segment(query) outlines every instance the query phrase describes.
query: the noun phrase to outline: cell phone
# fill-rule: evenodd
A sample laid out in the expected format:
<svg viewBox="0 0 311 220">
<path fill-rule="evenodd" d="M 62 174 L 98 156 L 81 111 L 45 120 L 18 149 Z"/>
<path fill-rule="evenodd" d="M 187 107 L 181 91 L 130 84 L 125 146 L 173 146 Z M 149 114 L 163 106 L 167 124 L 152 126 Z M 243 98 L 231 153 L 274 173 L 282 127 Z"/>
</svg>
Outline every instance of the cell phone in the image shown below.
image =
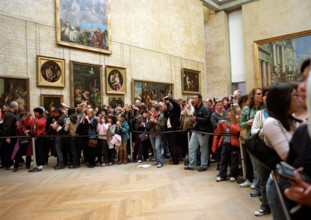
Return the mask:
<svg viewBox="0 0 311 220">
<path fill-rule="evenodd" d="M 290 180 L 295 181 L 294 172 L 295 172 L 295 168 L 292 167 L 286 163 L 282 162 L 280 163 L 282 164 L 277 164 L 276 168 L 279 175 Z M 302 180 L 306 182 L 311 184 L 311 177 L 304 175 L 306 174 L 300 173 L 300 176 Z"/>
</svg>

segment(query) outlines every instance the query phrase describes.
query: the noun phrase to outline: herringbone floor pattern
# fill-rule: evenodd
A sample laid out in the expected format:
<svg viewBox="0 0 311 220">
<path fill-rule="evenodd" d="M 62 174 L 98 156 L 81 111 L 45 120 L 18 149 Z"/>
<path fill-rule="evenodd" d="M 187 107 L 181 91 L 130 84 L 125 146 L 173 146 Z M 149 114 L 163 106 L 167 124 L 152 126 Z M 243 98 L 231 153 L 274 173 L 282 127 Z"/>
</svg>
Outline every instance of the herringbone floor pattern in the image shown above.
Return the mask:
<svg viewBox="0 0 311 220">
<path fill-rule="evenodd" d="M 57 219 L 103 219 L 107 220 L 121 219 L 149 219 L 160 220 L 164 219 L 175 220 L 185 219 L 189 220 L 210 219 L 258 219 L 252 213 L 258 209 L 260 204 L 258 198 L 249 197 L 250 189 L 240 188 L 238 184 L 227 181 L 219 183 L 215 182 L 217 172 L 214 163 L 207 172 L 188 171 L 184 170 L 182 165 L 168 165 L 166 160 L 163 168 L 159 169 L 154 166 L 147 168 L 136 168 L 140 164 L 134 163 L 123 165 L 116 165 L 109 167 L 98 167 L 91 169 L 84 167 L 77 169 L 65 169 L 56 171 L 49 167 L 38 173 L 28 173 L 24 166 L 16 172 L 0 169 L 0 219 L 4 220 L 11 219 L 38 219 L 42 220 Z M 271 219 L 271 215 L 260 217 L 260 220 Z M 49 164 L 56 164 L 52 160 Z"/>
</svg>

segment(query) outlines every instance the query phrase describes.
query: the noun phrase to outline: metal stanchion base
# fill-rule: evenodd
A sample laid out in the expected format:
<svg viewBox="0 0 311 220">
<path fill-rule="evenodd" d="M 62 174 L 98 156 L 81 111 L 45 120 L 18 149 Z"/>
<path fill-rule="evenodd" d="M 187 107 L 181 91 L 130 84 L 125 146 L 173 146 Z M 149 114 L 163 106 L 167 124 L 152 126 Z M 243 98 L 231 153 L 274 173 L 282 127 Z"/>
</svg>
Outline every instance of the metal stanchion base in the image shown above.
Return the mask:
<svg viewBox="0 0 311 220">
<path fill-rule="evenodd" d="M 35 168 L 28 170 L 28 172 L 40 172 L 42 170 L 37 167 L 33 167 Z"/>
</svg>

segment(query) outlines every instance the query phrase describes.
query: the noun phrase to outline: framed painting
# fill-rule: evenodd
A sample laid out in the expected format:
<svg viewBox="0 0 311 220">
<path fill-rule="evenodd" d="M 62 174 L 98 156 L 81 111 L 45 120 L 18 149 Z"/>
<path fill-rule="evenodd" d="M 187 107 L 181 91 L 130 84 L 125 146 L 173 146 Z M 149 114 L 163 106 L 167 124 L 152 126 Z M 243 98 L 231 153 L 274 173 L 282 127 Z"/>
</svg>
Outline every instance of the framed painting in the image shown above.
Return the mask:
<svg viewBox="0 0 311 220">
<path fill-rule="evenodd" d="M 65 70 L 65 59 L 56 58 L 41 56 L 37 55 L 37 84 L 38 86 L 51 87 L 57 87 L 64 88 L 65 84 L 66 73 Z"/>
<path fill-rule="evenodd" d="M 30 111 L 29 98 L 29 79 L 27 78 L 18 78 L 12 77 L 0 76 L 0 105 L 1 107 L 5 104 L 9 105 L 12 101 L 17 101 L 19 104 L 19 111 L 22 112 L 26 111 Z"/>
<path fill-rule="evenodd" d="M 125 94 L 126 92 L 126 69 L 121 67 L 107 66 L 106 67 L 106 93 L 109 94 Z"/>
<path fill-rule="evenodd" d="M 119 106 L 124 107 L 124 98 L 122 97 L 109 97 L 109 106 L 112 108 L 116 108 L 116 106 L 121 105 Z"/>
<path fill-rule="evenodd" d="M 59 108 L 61 103 L 63 103 L 63 95 L 53 95 L 45 94 L 41 94 L 40 96 L 40 100 L 41 106 L 43 106 L 46 110 L 47 111 L 51 111 L 51 109 L 52 107 Z"/>
<path fill-rule="evenodd" d="M 174 85 L 170 83 L 162 83 L 158 82 L 146 81 L 134 80 L 133 78 L 132 85 L 132 95 L 133 103 L 138 99 L 142 101 L 148 107 L 152 100 L 159 101 L 163 99 L 163 97 L 168 96 L 173 96 L 173 93 Z"/>
<path fill-rule="evenodd" d="M 191 94 L 200 93 L 200 71 L 192 70 L 183 68 L 182 71 L 182 80 L 181 82 L 183 83 L 182 88 L 182 93 Z"/>
<path fill-rule="evenodd" d="M 261 87 L 266 87 L 278 82 L 284 82 L 293 83 L 299 81 L 300 71 L 300 66 L 304 60 L 311 57 L 311 30 L 306 31 L 302 32 L 276 37 L 257 41 L 254 42 L 254 58 L 255 72 L 256 86 Z"/>
<path fill-rule="evenodd" d="M 102 76 L 102 65 L 96 65 L 84 63 L 74 62 L 76 61 L 70 61 L 70 65 L 71 97 L 71 106 L 76 106 L 80 102 L 85 102 L 95 107 L 101 107 L 103 103 L 103 99 Z"/>
<path fill-rule="evenodd" d="M 56 0 L 56 29 L 57 43 L 60 45 L 107 54 L 111 54 L 111 37 L 110 14 L 110 0 L 85 0 L 81 1 L 63 0 Z"/>
</svg>

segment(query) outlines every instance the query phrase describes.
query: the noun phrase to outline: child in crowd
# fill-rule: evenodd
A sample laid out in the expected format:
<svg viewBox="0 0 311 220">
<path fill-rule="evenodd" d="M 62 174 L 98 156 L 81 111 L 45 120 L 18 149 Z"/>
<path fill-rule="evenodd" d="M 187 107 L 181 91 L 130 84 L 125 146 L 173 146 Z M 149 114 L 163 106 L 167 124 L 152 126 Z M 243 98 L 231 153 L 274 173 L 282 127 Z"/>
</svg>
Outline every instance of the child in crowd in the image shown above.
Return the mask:
<svg viewBox="0 0 311 220">
<path fill-rule="evenodd" d="M 236 177 L 238 176 L 238 169 L 239 149 L 240 145 L 238 136 L 223 136 L 221 137 L 222 141 L 222 146 L 221 157 L 219 165 L 219 175 L 216 179 L 217 183 L 218 182 L 225 180 L 227 176 L 227 168 L 230 162 L 230 181 L 232 182 L 236 181 Z M 235 112 L 236 111 L 232 108 L 231 108 L 227 110 L 227 119 L 229 120 L 220 120 L 217 127 L 217 132 L 220 133 L 233 134 L 237 134 L 239 133 L 241 129 L 236 119 Z"/>
<path fill-rule="evenodd" d="M 116 129 L 116 133 L 122 136 L 122 143 L 120 148 L 119 151 L 119 164 L 123 164 L 121 163 L 127 164 L 128 160 L 127 155 L 127 142 L 129 139 L 130 138 L 129 133 L 129 126 L 127 122 L 127 121 L 124 120 L 124 115 L 125 114 L 122 113 L 118 114 L 118 120 Z"/>
<path fill-rule="evenodd" d="M 99 118 L 99 122 L 97 125 L 97 129 L 98 135 L 104 135 L 102 136 L 98 136 L 98 148 L 97 157 L 98 163 L 100 163 L 102 167 L 107 166 L 109 163 L 108 152 L 109 148 L 108 147 L 107 136 L 109 124 L 108 126 L 108 120 L 107 116 L 103 116 L 102 114 Z"/>
<path fill-rule="evenodd" d="M 115 152 L 114 146 L 111 142 L 112 139 L 115 134 L 116 128 L 116 117 L 114 115 L 110 114 L 108 116 L 108 126 L 107 137 L 108 149 L 109 147 L 108 154 L 108 159 L 109 163 L 108 165 L 110 166 L 114 164 Z"/>
</svg>

